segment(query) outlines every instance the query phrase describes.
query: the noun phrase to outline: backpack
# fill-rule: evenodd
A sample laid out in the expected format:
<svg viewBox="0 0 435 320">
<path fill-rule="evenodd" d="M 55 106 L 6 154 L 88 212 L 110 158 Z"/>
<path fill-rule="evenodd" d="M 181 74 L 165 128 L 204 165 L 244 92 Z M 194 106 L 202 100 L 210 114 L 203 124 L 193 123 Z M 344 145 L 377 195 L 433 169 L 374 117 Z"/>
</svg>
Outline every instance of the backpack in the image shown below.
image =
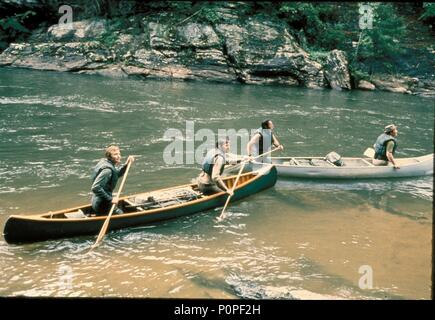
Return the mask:
<svg viewBox="0 0 435 320">
<path fill-rule="evenodd" d="M 325 156 L 325 160 L 328 161 L 337 166 L 344 166 L 344 164 L 342 160 L 341 161 L 341 157 L 338 153 L 334 152 L 330 152 Z"/>
</svg>

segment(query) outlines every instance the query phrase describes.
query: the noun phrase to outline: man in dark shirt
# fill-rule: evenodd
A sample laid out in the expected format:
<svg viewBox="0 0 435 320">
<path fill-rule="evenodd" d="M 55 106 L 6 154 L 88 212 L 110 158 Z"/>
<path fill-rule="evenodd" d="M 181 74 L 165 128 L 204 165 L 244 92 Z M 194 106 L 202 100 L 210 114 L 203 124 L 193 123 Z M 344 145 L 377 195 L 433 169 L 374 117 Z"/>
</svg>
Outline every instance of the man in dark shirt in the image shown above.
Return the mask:
<svg viewBox="0 0 435 320">
<path fill-rule="evenodd" d="M 116 186 L 119 177 L 123 176 L 130 161 L 134 162 L 134 156 L 129 156 L 126 163 L 119 168 L 115 167 L 121 163 L 121 153 L 119 147 L 114 145 L 112 145 L 105 149 L 105 159 L 101 159 L 94 169 L 91 178 L 93 182 L 91 189 L 93 193 L 92 200 L 92 207 L 97 215 L 103 215 L 108 214 L 113 204 L 117 205 L 117 198 L 113 198 L 112 193 Z M 121 209 L 116 207 L 113 213 L 115 214 L 119 214 L 123 213 Z"/>
</svg>

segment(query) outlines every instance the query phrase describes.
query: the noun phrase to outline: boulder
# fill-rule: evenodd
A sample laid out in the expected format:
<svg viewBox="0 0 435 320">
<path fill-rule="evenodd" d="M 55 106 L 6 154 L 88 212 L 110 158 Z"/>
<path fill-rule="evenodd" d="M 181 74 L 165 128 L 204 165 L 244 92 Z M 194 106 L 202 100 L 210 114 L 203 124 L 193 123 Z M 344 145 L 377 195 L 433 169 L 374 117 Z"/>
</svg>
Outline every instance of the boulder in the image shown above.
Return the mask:
<svg viewBox="0 0 435 320">
<path fill-rule="evenodd" d="M 298 84 L 310 87 L 322 87 L 324 84 L 322 66 L 316 62 L 311 60 L 306 52 L 299 47 L 295 39 L 287 30 L 286 26 L 282 22 L 265 20 L 259 17 L 252 17 L 247 21 L 240 25 L 228 24 L 220 24 L 215 27 L 218 34 L 224 41 L 224 52 L 228 57 L 229 65 L 233 67 L 238 77 L 239 81 L 246 83 L 261 83 L 261 79 L 266 83 L 284 83 Z"/>
<path fill-rule="evenodd" d="M 94 40 L 102 36 L 106 31 L 106 24 L 107 24 L 105 20 L 82 20 L 84 21 L 79 21 L 68 24 L 57 24 L 53 25 L 48 29 L 47 34 L 49 40 L 56 42 L 76 41 L 87 40 Z"/>
<path fill-rule="evenodd" d="M 386 76 L 379 77 L 375 77 L 371 80 L 376 86 L 379 89 L 385 91 L 397 93 L 404 93 L 409 94 L 413 93 L 409 90 L 408 79 L 406 78 L 397 78 L 392 76 L 384 75 Z"/>
<path fill-rule="evenodd" d="M 128 76 L 121 66 L 117 65 L 107 65 L 100 69 L 95 69 L 95 68 L 88 70 L 82 70 L 78 71 L 78 73 L 83 74 L 97 75 L 110 77 L 113 78 L 125 78 Z"/>
<path fill-rule="evenodd" d="M 369 82 L 365 80 L 360 80 L 358 83 L 358 84 L 357 88 L 363 90 L 368 90 L 372 91 L 376 89 L 375 85 L 370 82 Z"/>
<path fill-rule="evenodd" d="M 210 48 L 216 48 L 220 46 L 220 42 L 219 38 L 213 29 L 210 25 L 206 25 L 195 23 L 190 23 L 186 25 L 177 28 L 177 35 L 180 47 Z"/>
<path fill-rule="evenodd" d="M 87 65 L 93 64 L 93 67 L 100 67 L 110 62 L 110 55 L 105 48 L 101 46 L 98 42 L 77 42 L 67 43 L 49 42 L 51 43 L 31 44 L 13 44 L 0 55 L 0 62 L 13 62 L 9 64 L 15 67 L 29 68 L 40 70 L 63 71 L 75 71 L 86 68 Z"/>
<path fill-rule="evenodd" d="M 333 50 L 328 54 L 324 68 L 325 77 L 332 89 L 339 90 L 345 89 L 349 90 L 351 89 L 350 76 L 348 68 L 348 63 L 345 52 L 338 50 Z"/>
<path fill-rule="evenodd" d="M 159 49 L 168 50 L 166 49 L 178 50 L 180 47 L 176 43 L 176 35 L 170 26 L 162 23 L 149 22 L 147 28 L 148 26 L 149 42 L 149 46 L 154 49 Z"/>
</svg>

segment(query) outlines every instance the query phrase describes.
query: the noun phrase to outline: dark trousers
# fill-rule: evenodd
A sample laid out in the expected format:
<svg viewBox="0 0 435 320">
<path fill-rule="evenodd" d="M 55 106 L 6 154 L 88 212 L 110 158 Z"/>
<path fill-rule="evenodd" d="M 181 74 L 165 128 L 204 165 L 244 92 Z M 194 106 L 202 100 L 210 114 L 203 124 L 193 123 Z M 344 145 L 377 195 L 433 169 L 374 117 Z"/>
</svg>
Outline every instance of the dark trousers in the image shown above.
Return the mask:
<svg viewBox="0 0 435 320">
<path fill-rule="evenodd" d="M 99 215 L 108 215 L 112 206 L 111 202 L 101 198 L 93 196 L 92 199 L 92 207 L 96 214 Z M 120 214 L 124 212 L 120 209 L 121 208 L 116 207 L 115 208 L 113 214 Z"/>
<path fill-rule="evenodd" d="M 217 186 L 218 185 L 212 184 L 208 184 L 198 183 L 198 187 L 201 192 L 205 195 L 209 195 L 217 193 L 224 191 Z"/>
</svg>

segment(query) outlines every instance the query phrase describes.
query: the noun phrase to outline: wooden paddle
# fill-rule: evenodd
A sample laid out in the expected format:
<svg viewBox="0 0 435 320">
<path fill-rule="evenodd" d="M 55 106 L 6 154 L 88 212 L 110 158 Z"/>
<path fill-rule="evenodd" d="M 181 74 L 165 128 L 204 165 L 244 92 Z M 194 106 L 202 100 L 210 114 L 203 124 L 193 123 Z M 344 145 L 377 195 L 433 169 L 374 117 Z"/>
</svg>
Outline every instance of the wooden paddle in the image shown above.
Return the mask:
<svg viewBox="0 0 435 320">
<path fill-rule="evenodd" d="M 96 247 L 97 247 L 105 235 L 108 228 L 109 222 L 114 210 L 116 206 L 116 204 L 112 204 L 111 210 L 110 211 L 101 229 L 96 241 L 90 249 L 89 251 L 91 251 Z M 119 200 L 119 197 L 124 186 L 132 161 L 129 161 L 124 175 L 116 197 L 117 200 Z"/>
<path fill-rule="evenodd" d="M 376 151 L 372 148 L 367 148 L 364 153 L 364 156 L 366 156 L 370 158 L 374 158 L 375 152 Z"/>
<path fill-rule="evenodd" d="M 232 193 L 233 193 L 240 177 L 244 167 L 247 162 L 249 162 L 249 160 L 245 160 L 241 162 L 242 164 L 235 181 L 232 187 Z M 220 215 L 217 219 L 218 221 L 222 221 L 226 215 L 225 214 L 225 210 L 231 198 L 231 195 L 229 195 L 227 199 L 223 209 Z M 252 160 L 264 156 L 273 152 L 281 148 L 278 147 L 274 149 L 260 155 L 253 157 Z"/>
</svg>

